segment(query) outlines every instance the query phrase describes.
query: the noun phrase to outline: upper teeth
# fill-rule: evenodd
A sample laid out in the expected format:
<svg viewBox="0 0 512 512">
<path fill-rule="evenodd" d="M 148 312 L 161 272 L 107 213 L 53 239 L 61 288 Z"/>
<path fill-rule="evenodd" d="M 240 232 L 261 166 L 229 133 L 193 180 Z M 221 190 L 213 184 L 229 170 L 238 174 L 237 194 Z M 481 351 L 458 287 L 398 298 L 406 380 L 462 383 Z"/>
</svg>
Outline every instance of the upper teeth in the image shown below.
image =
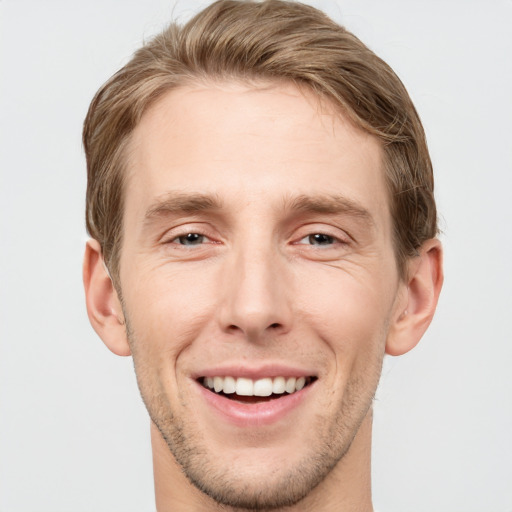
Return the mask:
<svg viewBox="0 0 512 512">
<path fill-rule="evenodd" d="M 224 377 L 217 376 L 213 377 L 204 377 L 203 384 L 216 392 L 222 392 L 226 394 L 231 394 L 235 393 L 242 396 L 260 396 L 264 397 L 274 394 L 292 393 L 300 390 L 305 386 L 306 378 L 302 377 L 297 378 L 293 377 L 284 377 L 264 378 L 256 380 L 245 378 L 236 378 L 229 376 Z"/>
</svg>

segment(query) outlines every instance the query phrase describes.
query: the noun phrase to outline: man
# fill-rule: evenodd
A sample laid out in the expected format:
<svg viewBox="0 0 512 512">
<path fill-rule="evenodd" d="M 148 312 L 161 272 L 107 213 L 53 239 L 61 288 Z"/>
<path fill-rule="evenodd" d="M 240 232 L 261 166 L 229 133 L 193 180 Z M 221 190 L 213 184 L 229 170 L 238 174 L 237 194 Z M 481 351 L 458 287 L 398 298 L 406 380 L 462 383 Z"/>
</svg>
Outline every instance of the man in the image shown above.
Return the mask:
<svg viewBox="0 0 512 512">
<path fill-rule="evenodd" d="M 115 354 L 132 355 L 139 387 L 150 416 L 157 511 L 161 512 L 230 510 L 371 511 L 370 460 L 372 401 L 379 379 L 384 354 L 400 355 L 415 347 L 432 319 L 442 283 L 441 248 L 437 235 L 432 171 L 422 126 L 405 89 L 392 70 L 354 36 L 311 7 L 283 1 L 247 2 L 222 0 L 205 9 L 183 27 L 173 25 L 142 48 L 95 96 L 84 124 L 84 141 L 88 165 L 87 226 L 92 238 L 85 250 L 84 279 L 89 317 L 97 333 Z"/>
</svg>

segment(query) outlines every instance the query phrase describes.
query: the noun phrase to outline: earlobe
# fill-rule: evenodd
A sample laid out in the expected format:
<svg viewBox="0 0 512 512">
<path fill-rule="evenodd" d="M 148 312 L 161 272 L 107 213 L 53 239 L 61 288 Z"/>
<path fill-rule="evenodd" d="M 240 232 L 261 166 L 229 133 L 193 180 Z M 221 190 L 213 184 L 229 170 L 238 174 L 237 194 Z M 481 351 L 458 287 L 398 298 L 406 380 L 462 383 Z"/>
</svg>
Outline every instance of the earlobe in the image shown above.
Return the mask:
<svg viewBox="0 0 512 512">
<path fill-rule="evenodd" d="M 127 338 L 123 312 L 117 293 L 103 261 L 102 251 L 98 241 L 92 239 L 87 242 L 85 252 L 83 267 L 83 279 L 85 291 L 87 312 L 92 326 L 96 332 L 111 351 L 119 356 L 127 356 L 131 354 Z"/>
<path fill-rule="evenodd" d="M 434 315 L 443 281 L 442 254 L 442 247 L 440 241 L 436 239 L 429 239 L 420 249 L 418 257 L 411 261 L 409 273 L 407 280 L 407 288 L 390 327 L 386 347 L 386 353 L 390 355 L 402 355 L 416 346 L 430 324 Z"/>
</svg>

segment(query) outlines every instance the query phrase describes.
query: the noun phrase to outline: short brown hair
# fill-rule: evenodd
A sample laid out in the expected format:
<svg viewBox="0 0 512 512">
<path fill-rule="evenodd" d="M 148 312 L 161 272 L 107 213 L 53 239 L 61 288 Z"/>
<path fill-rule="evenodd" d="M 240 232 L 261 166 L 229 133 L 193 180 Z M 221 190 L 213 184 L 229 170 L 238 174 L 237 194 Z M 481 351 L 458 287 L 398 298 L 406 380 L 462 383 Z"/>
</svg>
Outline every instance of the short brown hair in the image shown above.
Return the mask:
<svg viewBox="0 0 512 512">
<path fill-rule="evenodd" d="M 86 221 L 89 234 L 100 242 L 105 260 L 115 281 L 118 277 L 119 253 L 122 240 L 123 184 L 126 149 L 130 135 L 149 106 L 167 91 L 202 79 L 269 80 L 287 81 L 309 88 L 322 97 L 327 98 L 360 128 L 380 139 L 384 150 L 384 162 L 394 229 L 396 259 L 400 273 L 404 276 L 406 260 L 415 255 L 423 242 L 437 235 L 437 217 L 433 191 L 433 173 L 423 128 L 414 106 L 403 84 L 390 67 L 363 44 L 359 39 L 315 8 L 300 3 L 277 0 L 254 1 L 232 0 L 219 0 L 202 11 L 182 27 L 174 23 L 136 52 L 130 61 L 104 84 L 92 101 L 84 123 L 83 138 L 87 162 L 88 179 L 86 207 Z"/>
</svg>

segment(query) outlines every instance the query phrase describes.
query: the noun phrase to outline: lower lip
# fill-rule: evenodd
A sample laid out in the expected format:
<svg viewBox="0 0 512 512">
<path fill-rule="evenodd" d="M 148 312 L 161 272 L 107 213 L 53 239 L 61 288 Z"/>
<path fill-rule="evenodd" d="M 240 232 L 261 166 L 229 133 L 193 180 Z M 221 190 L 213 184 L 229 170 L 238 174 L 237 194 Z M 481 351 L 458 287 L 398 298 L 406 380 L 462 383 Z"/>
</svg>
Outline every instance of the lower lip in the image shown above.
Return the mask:
<svg viewBox="0 0 512 512">
<path fill-rule="evenodd" d="M 210 391 L 196 381 L 200 393 L 207 404 L 223 417 L 227 421 L 237 426 L 244 427 L 249 427 L 269 425 L 279 421 L 294 410 L 300 406 L 309 393 L 314 384 L 314 382 L 301 390 L 288 395 L 284 395 L 280 398 L 250 404 L 236 401 Z"/>
</svg>

